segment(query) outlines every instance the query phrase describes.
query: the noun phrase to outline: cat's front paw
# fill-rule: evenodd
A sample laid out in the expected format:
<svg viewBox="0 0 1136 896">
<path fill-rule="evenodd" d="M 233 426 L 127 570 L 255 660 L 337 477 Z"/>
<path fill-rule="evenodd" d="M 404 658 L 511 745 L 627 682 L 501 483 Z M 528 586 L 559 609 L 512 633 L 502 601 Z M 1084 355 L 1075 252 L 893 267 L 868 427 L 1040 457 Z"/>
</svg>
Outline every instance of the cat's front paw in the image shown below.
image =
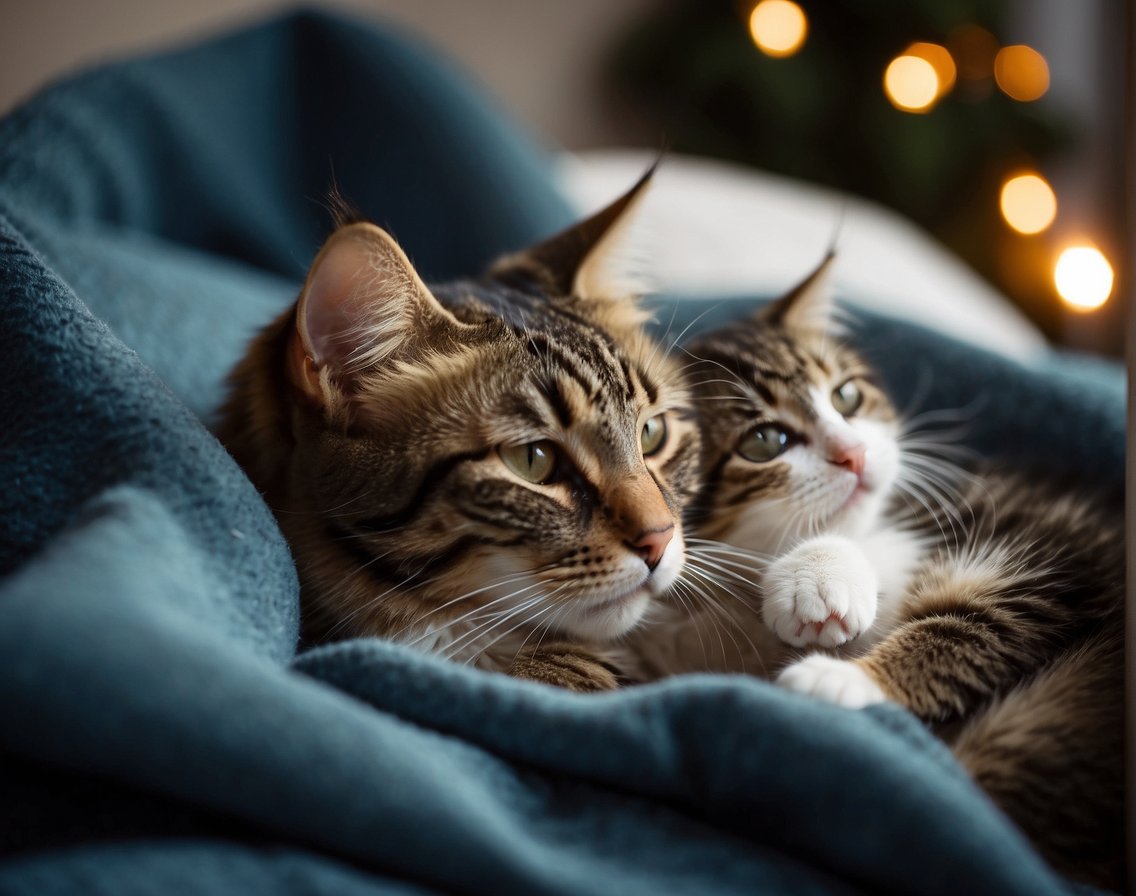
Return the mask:
<svg viewBox="0 0 1136 896">
<path fill-rule="evenodd" d="M 814 654 L 792 664 L 778 675 L 776 683 L 789 691 L 815 697 L 837 705 L 856 709 L 882 702 L 888 699 L 876 681 L 857 663 L 820 654 Z"/>
<path fill-rule="evenodd" d="M 812 539 L 773 561 L 764 575 L 762 614 L 764 622 L 783 642 L 795 646 L 811 646 L 836 647 L 853 639 L 868 629 L 875 619 L 878 597 L 878 578 L 869 560 L 854 542 L 840 536 L 827 536 Z"/>
</svg>

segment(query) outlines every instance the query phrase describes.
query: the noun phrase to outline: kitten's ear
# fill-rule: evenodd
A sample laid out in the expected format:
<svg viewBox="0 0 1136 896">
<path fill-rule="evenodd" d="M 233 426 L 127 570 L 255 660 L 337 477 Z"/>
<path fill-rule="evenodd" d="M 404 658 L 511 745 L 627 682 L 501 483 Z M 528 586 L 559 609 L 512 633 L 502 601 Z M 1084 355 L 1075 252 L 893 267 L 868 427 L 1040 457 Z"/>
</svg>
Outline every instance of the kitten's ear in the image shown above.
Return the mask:
<svg viewBox="0 0 1136 896">
<path fill-rule="evenodd" d="M 586 299 L 623 299 L 642 291 L 642 286 L 628 270 L 630 260 L 627 256 L 629 231 L 657 167 L 658 161 L 650 167 L 633 187 L 612 203 L 590 217 L 530 248 L 501 258 L 489 269 L 489 276 L 506 283 L 521 281 L 535 282 L 553 297 L 574 297 Z"/>
<path fill-rule="evenodd" d="M 789 330 L 804 330 L 827 333 L 839 330 L 836 318 L 832 273 L 836 256 L 831 249 L 814 271 L 788 293 L 758 311 L 756 316 L 762 323 L 777 325 Z"/>
<path fill-rule="evenodd" d="M 320 250 L 310 270 L 298 303 L 289 364 L 293 382 L 311 399 L 323 405 L 330 400 L 333 385 L 350 393 L 352 376 L 383 362 L 406 348 L 431 328 L 450 325 L 461 326 L 430 293 L 401 249 L 387 233 L 371 223 L 359 222 L 338 228 Z"/>
</svg>

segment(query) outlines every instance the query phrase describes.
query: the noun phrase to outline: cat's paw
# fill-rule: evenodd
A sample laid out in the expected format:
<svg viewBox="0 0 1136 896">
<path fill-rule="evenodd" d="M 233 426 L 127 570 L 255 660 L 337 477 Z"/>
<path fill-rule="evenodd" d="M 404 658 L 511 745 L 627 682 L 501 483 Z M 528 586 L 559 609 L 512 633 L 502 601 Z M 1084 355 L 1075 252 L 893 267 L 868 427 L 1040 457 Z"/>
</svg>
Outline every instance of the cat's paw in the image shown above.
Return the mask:
<svg viewBox="0 0 1136 896">
<path fill-rule="evenodd" d="M 796 662 L 784 669 L 777 677 L 776 683 L 789 691 L 815 697 L 837 705 L 856 709 L 882 702 L 888 699 L 876 681 L 857 663 L 820 654 L 814 654 Z"/>
<path fill-rule="evenodd" d="M 868 629 L 875 620 L 878 597 L 878 580 L 875 570 L 863 552 L 854 542 L 839 536 L 825 536 L 810 540 L 773 561 L 764 575 L 762 614 L 764 622 L 783 642 L 795 646 L 835 647 L 854 639 Z"/>
</svg>

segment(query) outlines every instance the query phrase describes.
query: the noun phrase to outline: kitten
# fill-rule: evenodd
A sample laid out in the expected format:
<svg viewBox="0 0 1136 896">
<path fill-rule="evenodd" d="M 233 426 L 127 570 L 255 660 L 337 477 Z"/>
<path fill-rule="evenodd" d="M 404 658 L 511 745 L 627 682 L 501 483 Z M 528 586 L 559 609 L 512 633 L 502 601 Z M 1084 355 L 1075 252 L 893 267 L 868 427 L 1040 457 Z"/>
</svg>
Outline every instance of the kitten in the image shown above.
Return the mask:
<svg viewBox="0 0 1136 896">
<path fill-rule="evenodd" d="M 609 645 L 636 625 L 649 604 L 676 579 L 685 559 L 681 512 L 696 488 L 699 436 L 674 366 L 642 330 L 644 316 L 615 273 L 616 249 L 650 172 L 632 190 L 595 216 L 526 251 L 501 259 L 481 278 L 426 287 L 392 237 L 369 222 L 343 223 L 317 255 L 297 302 L 261 333 L 234 371 L 218 434 L 273 509 L 293 552 L 301 582 L 303 633 L 309 641 L 368 634 L 387 638 L 481 667 L 579 690 L 613 689 L 620 674 Z"/>
<path fill-rule="evenodd" d="M 827 285 L 831 256 L 806 282 L 744 323 L 728 327 L 688 345 L 705 448 L 704 485 L 696 510 L 698 539 L 691 539 L 691 570 L 702 568 L 726 584 L 729 625 L 750 641 L 733 662 L 736 671 L 775 671 L 779 685 L 853 708 L 891 699 L 932 725 L 976 781 L 1027 834 L 1057 870 L 1093 884 L 1120 888 L 1124 879 L 1122 793 L 1124 553 L 1122 509 L 1040 480 L 987 469 L 953 476 L 903 425 L 867 363 L 841 342 Z M 728 626 L 703 607 L 692 627 L 705 646 Z M 729 651 L 723 645 L 711 655 L 729 667 Z"/>
</svg>

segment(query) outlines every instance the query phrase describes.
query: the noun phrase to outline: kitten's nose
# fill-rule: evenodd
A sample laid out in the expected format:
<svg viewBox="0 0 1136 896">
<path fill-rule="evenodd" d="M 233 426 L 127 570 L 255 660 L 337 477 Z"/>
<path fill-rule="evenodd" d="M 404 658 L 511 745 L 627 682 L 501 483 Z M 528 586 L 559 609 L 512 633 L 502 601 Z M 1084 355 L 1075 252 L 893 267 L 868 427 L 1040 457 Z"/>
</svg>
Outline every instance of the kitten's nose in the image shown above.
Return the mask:
<svg viewBox="0 0 1136 896">
<path fill-rule="evenodd" d="M 839 443 L 831 446 L 828 457 L 829 461 L 834 464 L 845 467 L 858 476 L 862 476 L 865 464 L 866 446 L 862 441 L 852 443 Z"/>
<path fill-rule="evenodd" d="M 636 538 L 625 542 L 629 548 L 643 559 L 650 570 L 654 571 L 660 562 L 674 534 L 674 527 L 673 523 L 665 527 L 641 532 Z"/>
</svg>

